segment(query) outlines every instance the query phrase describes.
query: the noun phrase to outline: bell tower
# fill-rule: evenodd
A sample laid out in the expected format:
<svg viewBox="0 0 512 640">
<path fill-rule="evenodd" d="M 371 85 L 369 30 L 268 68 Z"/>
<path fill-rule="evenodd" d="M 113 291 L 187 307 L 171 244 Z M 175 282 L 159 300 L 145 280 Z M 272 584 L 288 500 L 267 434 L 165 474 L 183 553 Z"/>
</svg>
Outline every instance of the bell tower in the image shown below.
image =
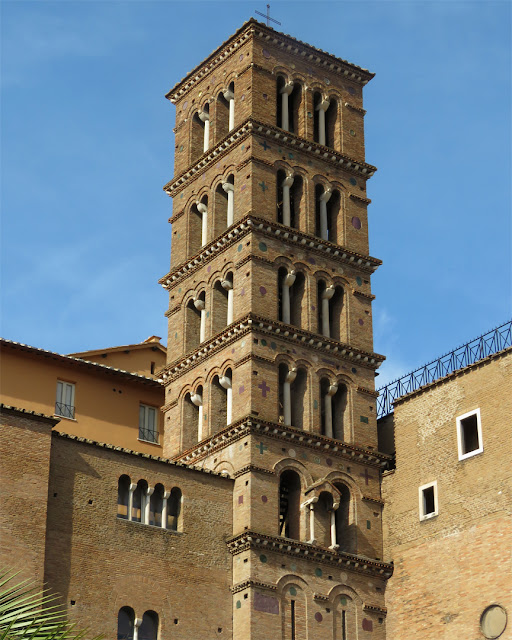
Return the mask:
<svg viewBox="0 0 512 640">
<path fill-rule="evenodd" d="M 168 363 L 161 375 L 166 387 L 164 453 L 178 461 L 227 474 L 235 480 L 233 537 L 226 542 L 233 559 L 233 636 L 236 640 L 385 638 L 384 589 L 393 568 L 382 561 L 380 473 L 390 458 L 377 450 L 375 372 L 384 358 L 373 352 L 371 275 L 381 263 L 369 255 L 366 183 L 377 169 L 365 162 L 362 90 L 374 74 L 251 19 L 173 88 L 166 96 L 176 107 L 175 146 L 175 177 L 163 188 L 173 199 L 171 269 L 159 282 L 169 291 Z"/>
</svg>

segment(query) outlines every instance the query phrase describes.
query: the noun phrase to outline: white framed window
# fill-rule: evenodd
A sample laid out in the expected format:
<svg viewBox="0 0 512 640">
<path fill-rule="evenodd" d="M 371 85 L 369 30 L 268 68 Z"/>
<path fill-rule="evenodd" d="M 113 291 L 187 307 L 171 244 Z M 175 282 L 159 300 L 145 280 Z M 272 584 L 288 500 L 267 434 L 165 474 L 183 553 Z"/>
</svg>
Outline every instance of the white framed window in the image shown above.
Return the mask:
<svg viewBox="0 0 512 640">
<path fill-rule="evenodd" d="M 437 480 L 419 487 L 419 509 L 420 521 L 429 519 L 438 515 L 438 505 L 437 484 Z"/>
<path fill-rule="evenodd" d="M 456 417 L 457 433 L 458 455 L 459 461 L 483 452 L 483 445 L 481 424 L 480 409 L 478 408 L 463 415 Z"/>
<path fill-rule="evenodd" d="M 64 381 L 58 380 L 57 385 L 55 408 L 55 415 L 71 419 L 75 419 L 75 384 Z"/>
<path fill-rule="evenodd" d="M 149 442 L 158 443 L 157 412 L 157 408 L 143 404 L 140 404 L 139 417 L 139 439 Z"/>
</svg>

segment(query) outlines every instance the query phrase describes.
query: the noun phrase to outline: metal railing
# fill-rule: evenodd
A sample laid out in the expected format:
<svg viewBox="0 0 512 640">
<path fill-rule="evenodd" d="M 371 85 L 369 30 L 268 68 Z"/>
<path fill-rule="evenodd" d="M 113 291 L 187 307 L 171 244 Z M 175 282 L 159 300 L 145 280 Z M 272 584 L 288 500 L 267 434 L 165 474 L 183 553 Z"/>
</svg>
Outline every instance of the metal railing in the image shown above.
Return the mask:
<svg viewBox="0 0 512 640">
<path fill-rule="evenodd" d="M 458 369 L 465 367 L 506 348 L 512 346 L 512 319 L 496 328 L 404 376 L 379 389 L 379 396 L 377 402 L 377 417 L 383 417 L 393 411 L 393 403 L 396 399 L 438 379 Z"/>
<path fill-rule="evenodd" d="M 73 405 L 63 404 L 65 403 L 55 402 L 55 415 L 68 418 L 74 419 L 75 415 L 75 408 Z"/>
</svg>

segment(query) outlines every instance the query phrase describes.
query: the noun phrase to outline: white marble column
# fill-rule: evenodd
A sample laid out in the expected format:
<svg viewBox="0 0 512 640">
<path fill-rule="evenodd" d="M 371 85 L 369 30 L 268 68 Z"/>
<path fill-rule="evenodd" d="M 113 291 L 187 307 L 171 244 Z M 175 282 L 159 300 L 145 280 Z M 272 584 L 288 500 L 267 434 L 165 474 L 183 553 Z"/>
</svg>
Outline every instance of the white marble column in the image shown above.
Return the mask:
<svg viewBox="0 0 512 640">
<path fill-rule="evenodd" d="M 288 371 L 285 377 L 283 388 L 284 419 L 284 423 L 287 427 L 291 425 L 291 384 L 295 381 L 297 374 L 297 369 L 293 369 Z"/>
<path fill-rule="evenodd" d="M 329 305 L 329 300 L 334 296 L 335 290 L 333 286 L 331 285 L 324 290 L 321 295 L 321 307 L 322 329 L 322 335 L 326 337 L 330 337 Z"/>
<path fill-rule="evenodd" d="M 233 293 L 233 281 L 226 279 L 221 281 L 221 285 L 227 292 L 227 325 L 231 324 L 233 321 L 234 291 Z"/>
<path fill-rule="evenodd" d="M 323 98 L 322 100 L 316 108 L 318 112 L 319 124 L 318 130 L 319 142 L 322 146 L 326 144 L 326 135 L 325 116 L 326 112 L 329 107 L 330 103 L 329 99 Z"/>
<path fill-rule="evenodd" d="M 232 418 L 232 380 L 227 376 L 220 376 L 219 381 L 220 385 L 226 390 L 226 410 L 227 418 L 226 423 L 227 425 L 231 424 Z"/>
<path fill-rule="evenodd" d="M 139 628 L 140 627 L 142 623 L 142 619 L 136 617 L 134 620 L 133 639 L 134 640 L 138 640 Z"/>
<path fill-rule="evenodd" d="M 228 182 L 221 183 L 223 189 L 227 195 L 227 227 L 229 227 L 233 224 L 234 218 L 234 185 Z"/>
<path fill-rule="evenodd" d="M 282 102 L 282 107 L 281 111 L 282 113 L 282 117 L 281 128 L 289 132 L 289 119 L 288 100 L 289 96 L 292 92 L 294 87 L 293 82 L 287 82 L 281 90 Z"/>
<path fill-rule="evenodd" d="M 194 306 L 200 313 L 200 343 L 204 342 L 205 338 L 206 328 L 206 318 L 205 301 L 200 298 L 198 298 L 193 301 Z"/>
<path fill-rule="evenodd" d="M 327 204 L 332 194 L 332 190 L 328 189 L 321 194 L 319 198 L 320 218 L 320 237 L 324 240 L 328 240 L 328 223 L 327 208 Z"/>
<path fill-rule="evenodd" d="M 132 483 L 129 485 L 128 504 L 128 511 L 127 516 L 129 521 L 132 521 L 133 517 L 133 494 L 137 487 L 137 484 Z"/>
<path fill-rule="evenodd" d="M 329 548 L 333 550 L 338 550 L 339 546 L 336 542 L 336 511 L 339 507 L 339 503 L 334 502 L 332 508 L 330 512 L 330 528 L 331 544 Z"/>
<path fill-rule="evenodd" d="M 161 528 L 167 529 L 168 509 L 168 500 L 170 496 L 170 491 L 165 490 L 163 494 L 162 501 L 161 524 Z"/>
<path fill-rule="evenodd" d="M 198 116 L 204 124 L 204 133 L 203 152 L 207 151 L 209 147 L 209 141 L 210 119 L 208 111 L 199 111 Z"/>
<path fill-rule="evenodd" d="M 295 271 L 291 270 L 285 277 L 283 281 L 282 290 L 282 321 L 285 323 L 290 324 L 291 320 L 291 311 L 290 290 L 296 279 Z"/>
<path fill-rule="evenodd" d="M 150 504 L 151 496 L 154 492 L 154 487 L 152 487 L 148 486 L 144 497 L 144 518 L 143 523 L 147 525 L 148 523 L 149 525 L 150 515 Z"/>
<path fill-rule="evenodd" d="M 315 533 L 315 520 L 314 505 L 318 500 L 319 498 L 315 496 L 315 497 L 309 499 L 304 502 L 300 507 L 309 509 L 309 522 L 310 538 L 308 541 L 308 543 L 313 545 L 316 544 Z"/>
<path fill-rule="evenodd" d="M 203 421 L 203 403 L 202 394 L 194 393 L 190 395 L 191 402 L 198 407 L 198 442 L 202 441 Z"/>
<path fill-rule="evenodd" d="M 287 176 L 284 180 L 282 184 L 283 194 L 283 219 L 282 223 L 286 226 L 291 226 L 291 208 L 290 189 L 293 184 L 294 180 L 294 176 Z"/>
<path fill-rule="evenodd" d="M 234 97 L 235 99 L 234 93 L 228 89 L 223 92 L 224 99 L 225 98 L 229 105 L 229 118 L 228 131 L 231 131 L 234 127 L 235 103 Z"/>
<path fill-rule="evenodd" d="M 332 398 L 336 393 L 339 387 L 335 384 L 330 385 L 324 398 L 324 404 L 325 426 L 325 435 L 330 438 L 334 437 L 333 436 L 332 407 Z"/>
<path fill-rule="evenodd" d="M 208 216 L 208 210 L 207 205 L 201 202 L 195 204 L 198 210 L 201 215 L 201 246 L 207 245 Z"/>
</svg>

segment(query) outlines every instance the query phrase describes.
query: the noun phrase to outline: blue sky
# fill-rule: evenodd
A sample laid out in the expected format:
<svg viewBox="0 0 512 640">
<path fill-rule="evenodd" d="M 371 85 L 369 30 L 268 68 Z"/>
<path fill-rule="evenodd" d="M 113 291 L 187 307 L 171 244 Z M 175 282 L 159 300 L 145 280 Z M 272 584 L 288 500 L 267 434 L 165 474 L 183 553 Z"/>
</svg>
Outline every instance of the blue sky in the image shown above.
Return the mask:
<svg viewBox="0 0 512 640">
<path fill-rule="evenodd" d="M 141 341 L 153 333 L 166 337 L 167 294 L 156 282 L 169 268 L 171 200 L 161 190 L 172 175 L 174 109 L 163 94 L 264 5 L 256 2 L 107 2 L 3 0 L 2 10 L 2 336 L 62 353 Z M 373 278 L 375 350 L 388 356 L 377 382 L 393 379 L 511 317 L 511 3 L 490 1 L 357 1 L 351 2 L 272 2 L 271 14 L 282 22 L 282 31 L 377 73 L 365 90 L 367 161 L 380 169 L 368 183 L 371 254 L 385 261 Z"/>
</svg>

